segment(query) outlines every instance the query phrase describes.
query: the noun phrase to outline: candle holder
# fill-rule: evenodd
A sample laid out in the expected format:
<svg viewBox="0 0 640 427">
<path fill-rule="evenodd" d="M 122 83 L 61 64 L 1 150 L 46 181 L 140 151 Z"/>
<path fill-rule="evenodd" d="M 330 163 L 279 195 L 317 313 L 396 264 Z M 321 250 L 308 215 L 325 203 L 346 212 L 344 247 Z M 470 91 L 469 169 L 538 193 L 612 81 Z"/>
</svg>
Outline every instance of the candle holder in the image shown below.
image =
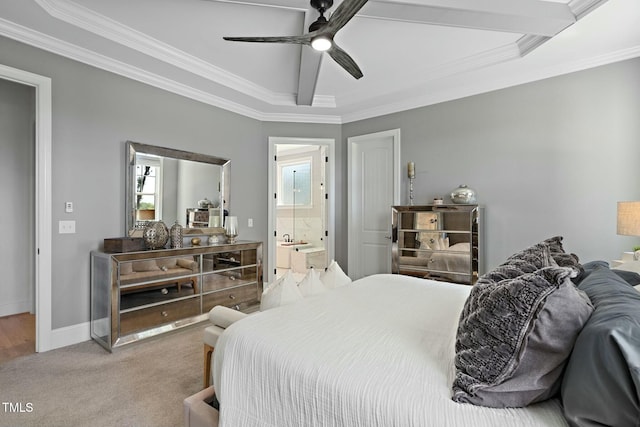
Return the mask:
<svg viewBox="0 0 640 427">
<path fill-rule="evenodd" d="M 409 203 L 412 207 L 414 205 L 413 186 L 413 184 L 414 178 L 409 178 Z"/>
<path fill-rule="evenodd" d="M 236 242 L 236 238 L 238 234 L 238 224 L 236 216 L 227 216 L 225 223 L 225 234 L 228 240 L 228 243 L 232 244 Z"/>
<path fill-rule="evenodd" d="M 409 203 L 412 207 L 414 205 L 413 188 L 413 183 L 415 176 L 415 166 L 414 162 L 409 162 L 407 167 L 409 182 Z"/>
</svg>

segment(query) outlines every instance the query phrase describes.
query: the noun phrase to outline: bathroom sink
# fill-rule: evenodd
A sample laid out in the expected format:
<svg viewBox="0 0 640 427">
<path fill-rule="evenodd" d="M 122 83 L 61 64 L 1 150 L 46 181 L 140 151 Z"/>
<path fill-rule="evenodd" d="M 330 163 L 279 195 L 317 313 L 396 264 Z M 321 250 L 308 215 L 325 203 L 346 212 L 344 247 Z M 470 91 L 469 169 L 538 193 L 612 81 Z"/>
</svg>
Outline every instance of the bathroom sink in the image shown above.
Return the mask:
<svg viewBox="0 0 640 427">
<path fill-rule="evenodd" d="M 288 246 L 303 245 L 307 245 L 307 243 L 305 242 L 281 242 L 283 243 L 278 243 L 282 246 Z"/>
</svg>

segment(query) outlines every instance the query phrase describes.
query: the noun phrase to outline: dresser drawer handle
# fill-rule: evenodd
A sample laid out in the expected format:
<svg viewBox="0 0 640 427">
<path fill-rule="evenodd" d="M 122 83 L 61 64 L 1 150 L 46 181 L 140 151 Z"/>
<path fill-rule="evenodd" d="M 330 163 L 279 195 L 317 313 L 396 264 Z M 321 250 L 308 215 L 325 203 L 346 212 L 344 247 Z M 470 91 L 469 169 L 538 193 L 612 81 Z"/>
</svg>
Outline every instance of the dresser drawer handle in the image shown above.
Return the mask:
<svg viewBox="0 0 640 427">
<path fill-rule="evenodd" d="M 167 317 L 168 315 L 167 311 L 162 311 L 161 314 L 162 317 Z"/>
</svg>

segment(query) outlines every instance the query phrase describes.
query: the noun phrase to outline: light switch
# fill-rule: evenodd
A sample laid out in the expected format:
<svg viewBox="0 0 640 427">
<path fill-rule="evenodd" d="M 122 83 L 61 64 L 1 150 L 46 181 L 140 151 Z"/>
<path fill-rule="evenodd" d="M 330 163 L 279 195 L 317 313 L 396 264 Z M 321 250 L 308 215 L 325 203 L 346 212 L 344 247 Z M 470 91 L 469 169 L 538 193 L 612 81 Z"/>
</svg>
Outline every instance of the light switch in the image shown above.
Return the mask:
<svg viewBox="0 0 640 427">
<path fill-rule="evenodd" d="M 253 227 L 253 218 L 248 218 L 248 227 Z"/>
<path fill-rule="evenodd" d="M 65 202 L 65 212 L 68 213 L 72 213 L 73 211 L 73 202 Z"/>
<path fill-rule="evenodd" d="M 77 231 L 75 229 L 76 223 L 73 219 L 68 221 L 59 221 L 59 234 L 73 234 Z"/>
</svg>

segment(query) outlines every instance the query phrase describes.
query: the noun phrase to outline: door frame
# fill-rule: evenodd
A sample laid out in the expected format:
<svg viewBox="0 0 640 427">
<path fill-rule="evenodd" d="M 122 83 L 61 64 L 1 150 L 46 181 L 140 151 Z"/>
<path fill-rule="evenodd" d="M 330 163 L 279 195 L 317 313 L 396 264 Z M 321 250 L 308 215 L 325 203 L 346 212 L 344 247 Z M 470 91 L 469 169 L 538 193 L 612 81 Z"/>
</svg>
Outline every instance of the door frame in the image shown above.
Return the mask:
<svg viewBox="0 0 640 427">
<path fill-rule="evenodd" d="M 355 268 L 356 251 L 361 250 L 353 243 L 360 240 L 356 239 L 358 227 L 356 227 L 358 219 L 354 217 L 354 208 L 353 206 L 355 198 L 361 196 L 360 190 L 353 187 L 355 170 L 352 166 L 354 146 L 358 144 L 366 143 L 374 139 L 389 137 L 393 139 L 394 164 L 393 181 L 393 203 L 399 206 L 401 194 L 400 187 L 401 182 L 400 151 L 400 128 L 390 130 L 350 137 L 347 138 L 348 149 L 347 164 L 348 175 L 347 194 L 347 215 L 348 237 L 347 243 L 348 249 L 348 271 L 353 272 Z M 389 221 L 389 234 L 391 231 L 391 221 Z M 391 212 L 391 206 L 389 206 L 389 212 Z"/>
<path fill-rule="evenodd" d="M 276 236 L 273 235 L 276 228 L 276 207 L 274 194 L 276 193 L 276 164 L 274 160 L 276 153 L 276 145 L 292 144 L 299 145 L 306 145 L 325 146 L 327 149 L 328 164 L 325 165 L 325 190 L 329 196 L 326 201 L 327 229 L 328 234 L 326 243 L 327 257 L 328 262 L 335 258 L 335 139 L 331 138 L 276 137 L 269 137 L 268 162 L 269 160 L 268 175 L 268 226 L 269 232 L 267 245 L 268 249 L 268 253 L 266 266 L 267 272 L 267 278 L 266 283 L 270 283 L 275 279 L 274 271 L 276 263 L 275 257 L 276 251 Z"/>
<path fill-rule="evenodd" d="M 52 193 L 52 108 L 51 79 L 46 77 L 0 64 L 0 78 L 35 87 L 36 108 L 35 145 L 35 251 L 34 255 L 35 277 L 35 296 L 36 330 L 35 352 L 42 352 L 50 350 L 52 345 L 52 304 L 51 300 L 52 274 L 52 205 L 51 201 Z"/>
</svg>

